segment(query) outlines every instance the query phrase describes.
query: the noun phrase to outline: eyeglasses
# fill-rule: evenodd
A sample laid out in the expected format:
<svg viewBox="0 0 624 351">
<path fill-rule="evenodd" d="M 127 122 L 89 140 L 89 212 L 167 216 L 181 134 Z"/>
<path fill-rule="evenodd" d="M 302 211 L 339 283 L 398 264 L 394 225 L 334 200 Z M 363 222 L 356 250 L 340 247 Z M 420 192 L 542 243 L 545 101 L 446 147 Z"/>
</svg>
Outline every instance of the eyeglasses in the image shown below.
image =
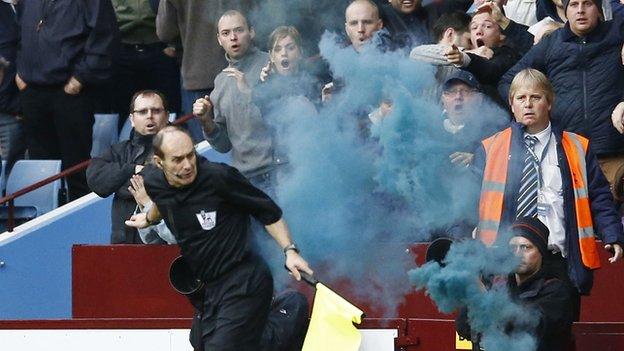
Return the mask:
<svg viewBox="0 0 624 351">
<path fill-rule="evenodd" d="M 477 91 L 475 89 L 459 88 L 453 88 L 455 89 L 451 89 L 443 91 L 443 94 L 447 96 L 453 96 L 457 94 L 459 94 L 463 96 L 468 96 L 473 94 Z"/>
<path fill-rule="evenodd" d="M 510 244 L 509 246 L 511 251 L 514 252 L 526 252 L 534 248 L 534 246 L 526 244 L 522 244 L 516 245 Z"/>
<path fill-rule="evenodd" d="M 163 108 L 145 108 L 143 109 L 135 110 L 132 112 L 140 116 L 147 116 L 150 112 L 154 115 L 161 114 L 166 110 Z"/>
</svg>

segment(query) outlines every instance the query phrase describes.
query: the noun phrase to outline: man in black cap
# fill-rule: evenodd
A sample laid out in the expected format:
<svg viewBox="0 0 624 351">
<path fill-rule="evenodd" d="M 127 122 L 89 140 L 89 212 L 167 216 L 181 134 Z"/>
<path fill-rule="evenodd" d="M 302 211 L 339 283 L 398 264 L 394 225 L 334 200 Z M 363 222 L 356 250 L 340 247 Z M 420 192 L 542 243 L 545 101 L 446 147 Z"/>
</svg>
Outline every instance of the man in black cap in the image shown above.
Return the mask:
<svg viewBox="0 0 624 351">
<path fill-rule="evenodd" d="M 510 273 L 507 278 L 507 286 L 512 300 L 526 308 L 527 312 L 538 316 L 539 320 L 536 327 L 520 324 L 516 321 L 510 321 L 504 330 L 509 333 L 522 329 L 526 329 L 536 336 L 537 346 L 537 351 L 547 351 L 568 350 L 571 339 L 571 328 L 573 321 L 573 313 L 569 307 L 572 302 L 571 294 L 572 288 L 569 284 L 558 278 L 550 269 L 548 262 L 548 243 L 549 229 L 537 218 L 524 217 L 515 221 L 511 227 L 512 237 L 509 242 L 510 248 L 520 261 L 514 272 Z M 461 336 L 472 340 L 471 330 L 467 320 L 467 313 L 461 313 L 457 320 L 457 331 Z M 474 340 L 473 349 L 478 350 L 478 340 Z"/>
<path fill-rule="evenodd" d="M 555 273 L 550 270 L 548 263 L 548 240 L 549 230 L 539 219 L 526 217 L 516 220 L 512 226 L 513 236 L 509 243 L 513 252 L 520 260 L 515 272 L 509 275 L 507 283 L 510 294 L 514 300 L 539 314 L 539 323 L 535 332 L 538 346 L 537 350 L 567 350 L 571 335 L 571 328 L 574 317 L 572 311 L 569 307 L 572 302 L 572 286 L 557 277 Z"/>
</svg>

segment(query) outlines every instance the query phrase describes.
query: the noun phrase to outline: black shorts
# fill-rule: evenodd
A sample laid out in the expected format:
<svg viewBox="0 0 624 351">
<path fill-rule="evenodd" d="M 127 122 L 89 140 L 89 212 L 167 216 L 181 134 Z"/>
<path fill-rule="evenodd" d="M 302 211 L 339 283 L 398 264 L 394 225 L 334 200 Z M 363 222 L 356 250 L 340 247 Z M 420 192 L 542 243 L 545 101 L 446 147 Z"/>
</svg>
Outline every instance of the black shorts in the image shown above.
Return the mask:
<svg viewBox="0 0 624 351">
<path fill-rule="evenodd" d="M 191 342 L 196 350 L 201 350 L 198 344 L 202 345 L 204 351 L 257 350 L 260 343 L 262 333 L 266 325 L 273 292 L 273 280 L 269 269 L 263 259 L 249 254 L 243 261 L 223 276 L 213 281 L 207 283 L 204 297 L 203 308 L 194 319 L 191 334 Z"/>
</svg>

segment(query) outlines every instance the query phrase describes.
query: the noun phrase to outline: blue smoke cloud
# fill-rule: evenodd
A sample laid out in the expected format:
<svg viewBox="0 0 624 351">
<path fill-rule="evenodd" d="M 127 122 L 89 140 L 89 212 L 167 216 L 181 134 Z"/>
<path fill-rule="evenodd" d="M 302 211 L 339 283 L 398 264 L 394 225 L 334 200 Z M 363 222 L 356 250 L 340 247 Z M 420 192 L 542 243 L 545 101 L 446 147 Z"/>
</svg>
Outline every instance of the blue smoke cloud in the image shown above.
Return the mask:
<svg viewBox="0 0 624 351">
<path fill-rule="evenodd" d="M 479 188 L 468 169 L 457 169 L 450 165 L 448 141 L 441 130 L 442 110 L 437 97 L 429 93 L 436 84 L 434 67 L 408 59 L 404 53 L 378 51 L 379 37 L 360 53 L 340 44 L 339 35 L 325 32 L 319 44 L 321 55 L 328 62 L 338 89 L 329 103 L 317 107 L 302 97 L 284 97 L 275 101 L 264 117 L 277 133 L 278 144 L 284 149 L 289 161 L 279 180 L 276 195 L 303 255 L 316 271 L 317 277 L 328 282 L 348 279 L 351 283 L 350 296 L 383 304 L 383 316 L 394 316 L 398 305 L 412 288 L 406 281 L 406 272 L 414 263 L 407 249 L 411 243 L 428 240 L 433 230 L 444 228 L 458 218 L 471 216 L 476 212 L 474 200 Z M 435 264 L 428 264 L 410 272 L 410 279 L 415 286 L 427 290 L 442 312 L 451 312 L 461 306 L 468 305 L 473 328 L 483 333 L 483 345 L 490 349 L 529 350 L 536 345 L 529 332 L 519 331 L 507 335 L 498 326 L 508 320 L 525 318 L 527 314 L 510 300 L 504 287 L 482 292 L 477 285 L 478 274 L 508 274 L 515 265 L 508 255 L 495 255 L 474 241 L 452 247 L 455 258 L 444 270 Z M 372 126 L 366 115 L 380 105 L 381 101 L 392 101 L 392 112 L 379 124 Z M 274 244 L 270 242 L 267 256 L 275 271 L 282 272 L 283 259 L 275 254 Z M 279 282 L 285 274 L 275 274 Z M 535 322 L 526 320 L 528 326 Z"/>
<path fill-rule="evenodd" d="M 496 277 L 505 276 L 517 266 L 518 261 L 506 247 L 497 247 L 487 248 L 479 241 L 468 240 L 454 243 L 447 254 L 444 268 L 433 260 L 409 272 L 410 280 L 417 289 L 426 289 L 427 293 L 442 312 L 449 313 L 466 306 L 468 313 L 468 320 L 473 332 L 482 334 L 481 346 L 488 350 L 515 351 L 536 350 L 534 331 L 538 323 L 538 312 L 529 311 L 511 300 L 505 284 L 494 279 L 491 287 L 487 290 L 481 282 L 481 277 Z M 515 328 L 505 328 L 511 325 Z"/>
<path fill-rule="evenodd" d="M 410 288 L 405 282 L 405 274 L 413 259 L 406 251 L 410 243 L 426 239 L 432 227 L 443 222 L 452 204 L 439 201 L 441 191 L 435 191 L 441 178 L 435 173 L 439 163 L 448 163 L 447 155 L 442 156 L 439 146 L 441 140 L 433 141 L 431 126 L 442 115 L 438 103 L 424 97 L 424 91 L 435 84 L 434 67 L 409 60 L 401 52 L 381 52 L 372 44 L 360 55 L 351 48 L 340 45 L 338 35 L 326 33 L 318 46 L 341 87 L 333 96 L 331 101 L 317 110 L 301 98 L 282 98 L 264 117 L 277 130 L 279 143 L 285 146 L 289 161 L 288 172 L 279 181 L 277 197 L 296 239 L 303 249 L 304 256 L 314 265 L 327 268 L 317 274 L 330 280 L 348 277 L 359 285 L 376 288 L 353 289 L 357 294 L 368 301 L 384 301 L 386 314 L 391 315 Z M 368 112 L 377 107 L 382 99 L 393 101 L 393 112 L 382 124 L 369 130 Z M 276 260 L 274 267 L 281 267 L 282 261 Z"/>
</svg>

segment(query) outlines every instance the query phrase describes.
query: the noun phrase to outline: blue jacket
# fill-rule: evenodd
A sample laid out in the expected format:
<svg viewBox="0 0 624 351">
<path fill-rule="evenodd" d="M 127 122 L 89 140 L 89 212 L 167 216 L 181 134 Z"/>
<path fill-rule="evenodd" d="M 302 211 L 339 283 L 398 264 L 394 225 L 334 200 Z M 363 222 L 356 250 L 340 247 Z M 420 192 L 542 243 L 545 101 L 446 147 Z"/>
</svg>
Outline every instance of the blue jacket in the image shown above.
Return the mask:
<svg viewBox="0 0 624 351">
<path fill-rule="evenodd" d="M 593 281 L 592 271 L 585 268 L 581 260 L 578 234 L 574 204 L 575 204 L 571 175 L 567 159 L 561 144 L 562 130 L 553 124 L 552 129 L 557 145 L 557 151 L 562 180 L 564 216 L 564 224 L 566 236 L 566 247 L 568 254 L 568 272 L 571 280 L 582 294 L 589 294 Z M 616 212 L 608 183 L 604 176 L 592 151 L 590 143 L 586 157 L 586 164 L 591 212 L 595 231 L 604 244 L 624 243 L 624 234 L 620 217 Z M 510 153 L 509 168 L 507 172 L 507 180 L 505 188 L 500 230 L 504 230 L 510 226 L 515 219 L 517 200 L 524 161 L 523 126 L 513 121 L 512 126 L 512 139 Z M 485 151 L 482 144 L 475 154 L 474 166 L 481 179 L 485 168 Z"/>
<path fill-rule="evenodd" d="M 73 75 L 83 84 L 96 84 L 107 80 L 111 74 L 113 49 L 118 40 L 118 31 L 116 17 L 110 0 L 21 0 L 18 5 L 21 40 L 18 56 L 18 74 L 27 84 L 46 85 L 64 85 Z"/>
<path fill-rule="evenodd" d="M 554 88 L 556 96 L 551 114 L 552 120 L 564 129 L 590 138 L 595 152 L 599 155 L 624 152 L 624 136 L 619 134 L 611 122 L 611 114 L 614 108 L 624 98 L 624 67 L 620 53 L 624 39 L 624 26 L 620 20 L 599 23 L 598 27 L 585 38 L 577 37 L 570 29 L 569 24 L 545 38 L 529 50 L 525 56 L 502 77 L 499 84 L 499 92 L 506 101 L 511 82 L 517 73 L 526 68 L 535 68 L 546 74 Z"/>
<path fill-rule="evenodd" d="M 0 1 L 0 56 L 9 62 L 9 66 L 4 73 L 4 78 L 0 83 L 0 113 L 15 115 L 18 113 L 18 100 L 17 96 L 18 92 L 14 78 L 16 70 L 15 62 L 18 42 L 18 29 L 16 15 L 11 5 L 7 3 Z"/>
</svg>

